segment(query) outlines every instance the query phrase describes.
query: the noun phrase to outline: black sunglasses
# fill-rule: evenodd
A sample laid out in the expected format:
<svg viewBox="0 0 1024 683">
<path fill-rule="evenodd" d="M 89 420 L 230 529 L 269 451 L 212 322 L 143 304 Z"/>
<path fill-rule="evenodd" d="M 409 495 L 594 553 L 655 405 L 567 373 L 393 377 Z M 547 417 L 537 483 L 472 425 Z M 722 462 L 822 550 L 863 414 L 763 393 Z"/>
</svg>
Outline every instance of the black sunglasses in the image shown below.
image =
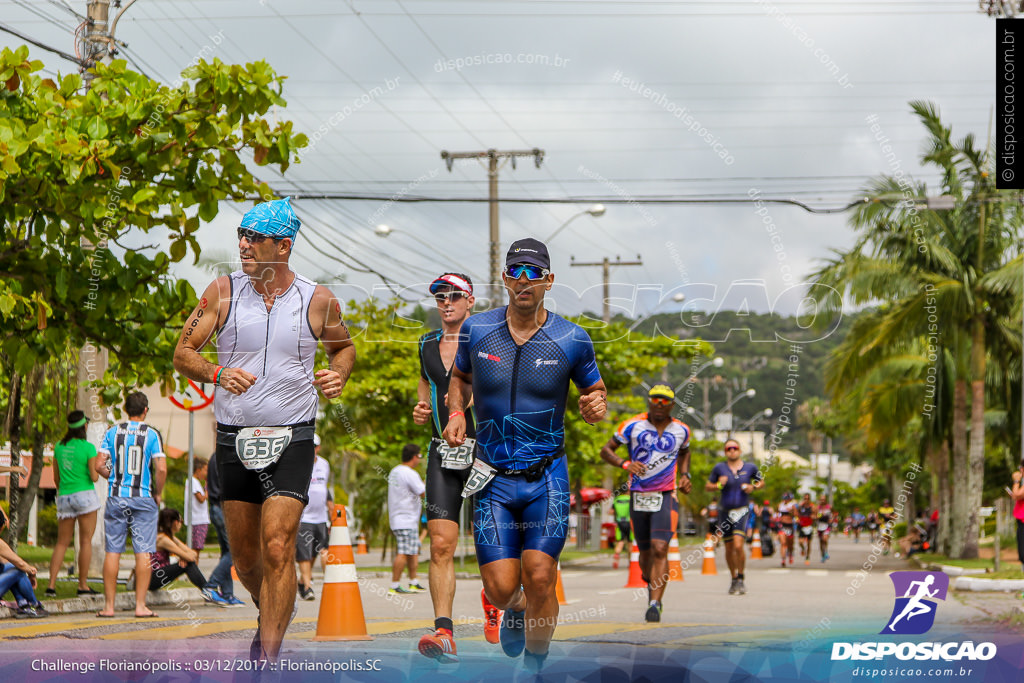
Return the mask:
<svg viewBox="0 0 1024 683">
<path fill-rule="evenodd" d="M 449 300 L 453 302 L 457 301 L 467 296 L 464 292 L 458 291 L 448 291 L 446 292 L 439 292 L 434 294 L 435 300 L 439 303 Z"/>
<path fill-rule="evenodd" d="M 244 238 L 251 244 L 257 244 L 266 239 L 272 239 L 276 242 L 283 238 L 274 237 L 257 232 L 250 229 L 242 228 L 238 228 L 237 233 L 239 241 Z"/>
<path fill-rule="evenodd" d="M 726 452 L 731 451 L 736 451 L 740 450 L 738 447 L 734 446 L 729 446 L 724 449 Z"/>
</svg>

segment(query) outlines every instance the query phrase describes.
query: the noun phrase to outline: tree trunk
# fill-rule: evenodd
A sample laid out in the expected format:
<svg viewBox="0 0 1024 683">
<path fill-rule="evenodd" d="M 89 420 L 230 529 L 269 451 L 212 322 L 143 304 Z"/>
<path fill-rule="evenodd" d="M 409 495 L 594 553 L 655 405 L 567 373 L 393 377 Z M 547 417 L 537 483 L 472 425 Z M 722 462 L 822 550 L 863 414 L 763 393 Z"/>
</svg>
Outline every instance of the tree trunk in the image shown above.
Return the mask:
<svg viewBox="0 0 1024 683">
<path fill-rule="evenodd" d="M 985 426 L 984 422 L 985 400 L 985 338 L 984 321 L 980 316 L 976 316 L 972 322 L 971 371 L 971 421 L 966 484 L 965 491 L 967 516 L 964 543 L 961 553 L 956 557 L 965 558 L 977 558 L 980 523 L 979 510 L 982 504 L 985 450 Z"/>
<path fill-rule="evenodd" d="M 935 531 L 935 549 L 932 551 L 944 554 L 949 550 L 949 447 L 944 438 L 940 447 L 932 446 L 932 488 L 931 507 L 939 510 L 939 519 L 938 526 Z"/>
<path fill-rule="evenodd" d="M 10 466 L 17 468 L 20 464 L 20 456 L 22 421 L 21 417 L 22 379 L 16 371 L 12 374 L 11 391 L 11 397 L 7 419 L 8 429 L 10 437 Z M 17 530 L 20 525 L 20 521 L 16 514 L 20 496 L 20 475 L 16 472 L 10 472 L 8 479 L 8 500 L 10 513 L 9 525 L 4 538 L 13 550 L 17 551 Z"/>
<path fill-rule="evenodd" d="M 36 366 L 26 384 L 24 394 L 28 400 L 25 412 L 24 424 L 28 426 L 27 436 L 31 437 L 33 454 L 32 467 L 25 490 L 20 493 L 18 505 L 15 509 L 13 502 L 11 509 L 16 511 L 12 515 L 12 532 L 15 536 L 19 535 L 26 522 L 33 503 L 36 499 L 42 472 L 45 465 L 44 458 L 45 432 L 40 426 L 36 425 L 36 399 L 40 390 L 44 373 L 44 366 Z M 13 524 L 14 519 L 18 520 L 18 525 Z"/>
<path fill-rule="evenodd" d="M 965 379 L 957 378 L 954 384 L 953 424 L 951 468 L 952 472 L 952 481 L 958 482 L 958 486 L 950 486 L 950 508 L 948 554 L 952 557 L 962 557 L 967 536 L 968 498 L 966 487 L 968 481 L 967 426 L 967 388 Z"/>
</svg>

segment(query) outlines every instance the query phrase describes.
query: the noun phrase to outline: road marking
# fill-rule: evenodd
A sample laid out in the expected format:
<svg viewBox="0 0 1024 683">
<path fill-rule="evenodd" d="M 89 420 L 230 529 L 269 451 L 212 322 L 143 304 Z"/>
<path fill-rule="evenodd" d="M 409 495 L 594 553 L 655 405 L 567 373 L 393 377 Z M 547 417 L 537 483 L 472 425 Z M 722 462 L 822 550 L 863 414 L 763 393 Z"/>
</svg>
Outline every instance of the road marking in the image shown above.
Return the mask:
<svg viewBox="0 0 1024 683">
<path fill-rule="evenodd" d="M 420 619 L 418 620 L 390 621 L 371 621 L 367 623 L 367 634 L 372 635 L 380 635 L 418 629 L 433 629 L 434 619 Z M 309 631 L 286 635 L 287 640 L 309 640 L 316 636 L 315 629 Z M 317 621 L 313 617 L 304 621 Z"/>
<path fill-rule="evenodd" d="M 601 577 L 620 576 L 626 573 L 624 570 L 612 570 L 610 571 L 601 572 L 590 575 L 596 577 Z"/>
<path fill-rule="evenodd" d="M 121 626 L 125 624 L 137 624 L 141 621 L 133 616 L 129 616 L 121 618 L 96 618 L 80 622 L 61 622 L 50 617 L 44 622 L 29 626 L 14 627 L 9 629 L 0 629 L 0 641 L 10 637 L 22 637 L 46 635 L 60 635 L 53 627 L 59 624 L 61 632 L 76 631 L 82 631 L 107 626 Z M 171 617 L 165 618 L 161 617 L 157 622 L 186 622 L 188 618 L 180 617 Z"/>
<path fill-rule="evenodd" d="M 641 630 L 652 630 L 660 628 L 693 628 L 697 627 L 722 626 L 722 624 L 694 623 L 660 623 L 644 624 L 613 622 L 596 622 L 581 624 L 558 624 L 555 630 L 554 641 L 565 641 L 579 638 L 622 633 Z M 481 635 L 457 639 L 461 642 L 466 641 L 480 642 L 485 640 L 485 636 Z"/>
<path fill-rule="evenodd" d="M 153 628 L 101 635 L 97 638 L 111 640 L 147 640 L 151 639 L 168 640 L 174 640 L 205 636 L 233 631 L 248 630 L 255 630 L 255 618 L 233 620 L 209 621 L 193 624 L 190 619 L 188 625 L 158 626 Z M 312 618 L 295 619 L 295 623 L 314 621 Z"/>
<path fill-rule="evenodd" d="M 820 577 L 829 576 L 829 570 L 806 570 L 805 575 L 809 576 Z"/>
<path fill-rule="evenodd" d="M 681 645 L 705 645 L 721 641 L 727 643 L 732 647 L 738 646 L 742 643 L 748 646 L 754 641 L 774 640 L 779 641 L 790 641 L 798 630 L 783 630 L 736 631 L 732 631 L 689 637 L 650 644 L 659 647 L 677 647 Z"/>
</svg>

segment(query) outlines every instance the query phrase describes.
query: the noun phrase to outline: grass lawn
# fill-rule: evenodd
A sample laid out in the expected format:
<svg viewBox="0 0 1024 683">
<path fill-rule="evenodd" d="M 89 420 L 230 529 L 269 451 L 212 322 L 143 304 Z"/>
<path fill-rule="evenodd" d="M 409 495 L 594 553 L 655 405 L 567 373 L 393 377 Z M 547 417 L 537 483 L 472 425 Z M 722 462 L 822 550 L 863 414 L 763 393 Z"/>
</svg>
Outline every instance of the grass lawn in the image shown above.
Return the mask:
<svg viewBox="0 0 1024 683">
<path fill-rule="evenodd" d="M 20 542 L 17 550 L 17 554 L 28 563 L 40 567 L 48 567 L 53 551 L 52 547 L 30 546 Z M 69 548 L 65 554 L 64 563 L 66 565 L 72 563 L 74 556 L 73 548 Z"/>
<path fill-rule="evenodd" d="M 1004 562 L 999 572 L 993 572 L 975 576 L 975 578 L 994 579 L 1007 579 L 1024 580 L 1024 571 L 1022 571 L 1020 565 L 1015 563 L 1013 566 L 1009 566 Z"/>
</svg>

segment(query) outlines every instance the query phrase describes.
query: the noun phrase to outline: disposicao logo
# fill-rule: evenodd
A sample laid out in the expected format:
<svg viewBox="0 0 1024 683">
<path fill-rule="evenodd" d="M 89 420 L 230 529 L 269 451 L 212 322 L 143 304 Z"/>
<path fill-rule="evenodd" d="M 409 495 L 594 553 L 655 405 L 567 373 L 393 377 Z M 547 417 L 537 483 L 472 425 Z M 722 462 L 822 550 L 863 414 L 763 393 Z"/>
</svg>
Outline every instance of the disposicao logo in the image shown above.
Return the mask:
<svg viewBox="0 0 1024 683">
<path fill-rule="evenodd" d="M 945 600 L 948 591 L 949 577 L 941 572 L 917 571 L 900 571 L 889 574 L 894 586 L 896 598 L 892 614 L 880 634 L 890 634 L 913 635 L 926 633 L 933 626 L 938 604 L 936 600 Z"/>
<path fill-rule="evenodd" d="M 949 585 L 949 577 L 942 572 L 914 571 L 896 571 L 889 575 L 894 585 L 895 603 L 891 614 L 880 634 L 885 635 L 919 635 L 928 632 L 933 626 L 939 600 L 945 601 Z M 955 642 L 859 642 L 855 643 L 841 642 L 833 643 L 831 660 L 879 660 L 890 655 L 900 660 L 934 661 L 989 660 L 996 656 L 997 649 L 994 643 L 989 642 L 975 643 L 971 641 Z"/>
</svg>

